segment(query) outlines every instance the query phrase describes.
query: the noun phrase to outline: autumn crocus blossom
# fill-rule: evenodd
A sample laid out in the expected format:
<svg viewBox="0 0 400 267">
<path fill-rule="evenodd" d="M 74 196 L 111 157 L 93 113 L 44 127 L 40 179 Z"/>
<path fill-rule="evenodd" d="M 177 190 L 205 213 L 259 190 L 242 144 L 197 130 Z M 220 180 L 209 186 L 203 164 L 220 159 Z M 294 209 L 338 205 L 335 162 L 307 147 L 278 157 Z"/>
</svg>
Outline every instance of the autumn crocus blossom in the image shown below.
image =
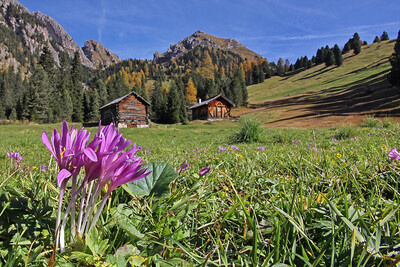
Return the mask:
<svg viewBox="0 0 400 267">
<path fill-rule="evenodd" d="M 189 166 L 188 162 L 187 161 L 186 159 L 180 166 L 180 167 L 177 172 L 178 174 L 182 172 L 187 170 Z"/>
<path fill-rule="evenodd" d="M 210 169 L 210 167 L 208 166 L 206 167 L 201 170 L 200 169 L 199 175 L 202 176 L 209 173 Z"/>
<path fill-rule="evenodd" d="M 394 148 L 392 149 L 391 149 L 388 155 L 392 161 L 393 163 L 395 160 L 399 160 L 400 158 L 400 153 L 396 150 L 398 149 Z"/>
<path fill-rule="evenodd" d="M 107 199 L 111 194 L 114 189 L 123 184 L 140 179 L 148 175 L 147 168 L 143 168 L 143 160 L 134 154 L 142 148 L 134 143 L 128 151 L 124 151 L 131 143 L 120 134 L 113 124 L 103 127 L 99 124 L 98 132 L 94 137 L 92 141 L 88 144 L 90 133 L 83 129 L 78 131 L 72 127 L 69 129 L 66 122 L 62 123 L 61 135 L 54 129 L 50 142 L 45 131 L 42 135 L 43 142 L 57 162 L 60 170 L 57 176 L 57 182 L 60 187 L 59 209 L 56 224 L 56 232 L 60 230 L 57 238 L 61 252 L 65 251 L 65 247 L 64 234 L 69 212 L 71 211 L 71 240 L 73 240 L 77 231 L 80 234 L 87 234 L 96 223 L 105 204 Z M 61 221 L 61 214 L 63 195 L 68 181 L 72 176 L 71 198 Z M 75 225 L 75 210 L 78 194 L 81 194 L 78 218 L 78 223 Z M 77 187 L 77 178 L 82 168 L 86 171 L 79 187 Z M 97 200 L 106 184 L 108 186 L 106 192 L 99 206 Z M 97 206 L 96 214 L 92 218 L 92 214 Z"/>
<path fill-rule="evenodd" d="M 7 156 L 10 158 L 11 168 L 12 166 L 13 160 L 17 161 L 15 162 L 18 163 L 23 160 L 22 155 L 21 157 L 20 153 L 16 152 L 7 152 Z"/>
</svg>

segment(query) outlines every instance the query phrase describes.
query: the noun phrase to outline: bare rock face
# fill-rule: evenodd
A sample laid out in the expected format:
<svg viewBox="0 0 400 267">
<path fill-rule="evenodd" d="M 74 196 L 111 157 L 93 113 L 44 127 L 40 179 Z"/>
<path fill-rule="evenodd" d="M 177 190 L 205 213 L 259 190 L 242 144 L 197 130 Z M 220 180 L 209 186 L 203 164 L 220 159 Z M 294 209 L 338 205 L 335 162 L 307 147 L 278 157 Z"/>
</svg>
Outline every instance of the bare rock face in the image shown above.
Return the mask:
<svg viewBox="0 0 400 267">
<path fill-rule="evenodd" d="M 69 57 L 73 58 L 75 52 L 78 51 L 80 56 L 80 59 L 83 65 L 88 66 L 86 67 L 94 68 L 93 64 L 85 55 L 81 48 L 72 38 L 59 23 L 49 16 L 44 14 L 40 12 L 35 12 L 34 15 L 37 19 L 41 20 L 46 26 L 48 39 L 55 40 L 52 44 L 58 47 L 53 47 L 53 49 L 61 51 L 65 51 L 69 56 Z M 58 63 L 58 58 L 57 61 Z"/>
<path fill-rule="evenodd" d="M 257 57 L 262 57 L 262 56 L 252 51 L 237 41 L 233 39 L 228 39 L 216 37 L 206 33 L 202 31 L 196 31 L 195 33 L 187 37 L 181 41 L 176 44 L 171 44 L 169 49 L 165 53 L 161 54 L 157 54 L 154 58 L 158 63 L 162 63 L 181 56 L 197 46 L 208 47 L 212 47 L 233 52 L 238 54 L 244 58 L 248 58 L 251 59 Z"/>
<path fill-rule="evenodd" d="M 122 61 L 117 55 L 112 52 L 107 48 L 98 42 L 94 40 L 89 40 L 87 41 L 86 41 L 83 48 L 82 48 L 85 55 L 93 64 L 96 67 L 100 65 L 104 67 L 107 67 L 115 64 Z"/>
<path fill-rule="evenodd" d="M 122 60 L 119 57 L 103 46 L 99 43 L 94 41 L 89 41 L 85 43 L 85 47 L 82 49 L 58 22 L 49 16 L 39 12 L 31 12 L 16 0 L 0 0 L 0 24 L 10 29 L 18 36 L 21 41 L 21 45 L 35 55 L 40 55 L 45 45 L 47 45 L 55 61 L 59 65 L 59 56 L 61 52 L 66 52 L 70 58 L 73 58 L 75 53 L 78 52 L 80 56 L 80 60 L 83 65 L 90 68 L 95 68 L 100 64 L 106 67 Z M 6 45 L 0 39 L 0 45 L 2 42 L 4 46 L 0 46 L 0 54 L 6 55 L 7 60 L 0 60 L 4 61 L 3 65 L 8 65 L 13 64 L 15 68 L 20 65 L 18 61 L 12 59 L 16 57 L 10 53 Z"/>
</svg>

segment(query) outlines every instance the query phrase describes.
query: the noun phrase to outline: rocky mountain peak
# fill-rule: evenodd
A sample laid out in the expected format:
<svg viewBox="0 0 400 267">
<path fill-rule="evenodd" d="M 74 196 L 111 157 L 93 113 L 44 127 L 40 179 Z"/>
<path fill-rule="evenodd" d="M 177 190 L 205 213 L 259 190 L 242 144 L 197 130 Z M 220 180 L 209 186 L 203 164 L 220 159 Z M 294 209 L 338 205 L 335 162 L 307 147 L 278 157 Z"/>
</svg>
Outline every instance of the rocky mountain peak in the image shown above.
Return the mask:
<svg viewBox="0 0 400 267">
<path fill-rule="evenodd" d="M 216 37 L 206 33 L 200 30 L 199 30 L 194 33 L 176 44 L 171 44 L 169 49 L 164 53 L 155 55 L 153 59 L 160 63 L 169 61 L 169 60 L 180 57 L 192 49 L 197 46 L 210 47 L 216 48 L 233 52 L 239 54 L 243 58 L 252 59 L 256 57 L 262 57 L 262 56 L 252 51 L 237 41 L 233 39 L 228 39 Z"/>
<path fill-rule="evenodd" d="M 83 48 L 82 49 L 85 55 L 94 65 L 96 68 L 100 64 L 103 66 L 109 66 L 122 61 L 117 55 L 107 48 L 100 43 L 94 40 L 89 40 L 87 41 L 86 41 Z"/>
</svg>

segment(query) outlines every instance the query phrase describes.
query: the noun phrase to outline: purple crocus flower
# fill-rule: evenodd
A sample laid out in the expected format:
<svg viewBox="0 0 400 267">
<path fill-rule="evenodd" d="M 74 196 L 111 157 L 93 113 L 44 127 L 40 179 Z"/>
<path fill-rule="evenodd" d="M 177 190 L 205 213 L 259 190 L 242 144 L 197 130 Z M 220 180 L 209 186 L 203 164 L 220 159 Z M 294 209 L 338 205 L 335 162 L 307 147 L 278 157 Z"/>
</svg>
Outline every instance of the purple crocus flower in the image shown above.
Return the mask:
<svg viewBox="0 0 400 267">
<path fill-rule="evenodd" d="M 340 141 L 335 138 L 332 138 L 332 141 L 334 142 L 338 142 Z"/>
<path fill-rule="evenodd" d="M 145 150 L 146 155 L 147 154 L 150 154 L 150 148 L 149 148 Z"/>
<path fill-rule="evenodd" d="M 42 141 L 47 148 L 48 148 L 58 164 L 60 171 L 57 177 L 57 183 L 59 187 L 63 182 L 68 180 L 72 175 L 77 175 L 83 165 L 82 156 L 85 155 L 92 161 L 98 161 L 93 149 L 89 147 L 85 148 L 86 144 L 91 134 L 82 128 L 78 133 L 73 127 L 73 125 L 69 131 L 67 122 L 64 121 L 61 129 L 61 137 L 56 129 L 54 129 L 50 143 L 45 130 L 42 135 Z"/>
<path fill-rule="evenodd" d="M 227 147 L 218 146 L 219 151 L 226 151 L 227 149 Z"/>
<path fill-rule="evenodd" d="M 231 148 L 233 150 L 238 150 L 240 148 L 234 145 L 232 145 Z"/>
<path fill-rule="evenodd" d="M 265 151 L 266 147 L 264 147 L 258 146 L 257 149 L 261 151 Z"/>
<path fill-rule="evenodd" d="M 42 173 L 43 172 L 46 172 L 48 170 L 48 166 L 46 165 L 41 165 L 40 169 Z"/>
<path fill-rule="evenodd" d="M 182 172 L 187 170 L 189 166 L 189 163 L 188 165 L 187 160 L 185 160 L 180 166 L 180 167 L 177 172 L 179 174 Z"/>
<path fill-rule="evenodd" d="M 20 154 L 21 153 L 15 152 L 7 152 L 7 155 L 10 159 L 11 167 L 13 164 L 14 159 L 17 164 L 24 159 L 22 157 Z"/>
<path fill-rule="evenodd" d="M 210 167 L 208 166 L 206 167 L 201 170 L 200 170 L 199 174 L 200 176 L 207 175 L 208 175 L 209 171 L 210 171 Z"/>
<path fill-rule="evenodd" d="M 392 161 L 393 163 L 395 160 L 399 160 L 400 158 L 400 153 L 396 150 L 398 149 L 395 148 L 391 149 L 391 150 L 388 155 Z"/>
<path fill-rule="evenodd" d="M 298 141 L 294 144 L 298 145 L 300 142 Z"/>
</svg>

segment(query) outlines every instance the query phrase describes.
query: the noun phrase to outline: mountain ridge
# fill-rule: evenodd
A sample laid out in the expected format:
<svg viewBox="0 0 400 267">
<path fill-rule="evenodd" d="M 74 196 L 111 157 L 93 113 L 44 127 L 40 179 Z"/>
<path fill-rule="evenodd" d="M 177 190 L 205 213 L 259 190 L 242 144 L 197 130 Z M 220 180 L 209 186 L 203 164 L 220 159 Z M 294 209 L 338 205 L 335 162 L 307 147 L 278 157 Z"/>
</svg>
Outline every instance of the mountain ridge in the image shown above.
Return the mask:
<svg viewBox="0 0 400 267">
<path fill-rule="evenodd" d="M 225 38 L 217 37 L 199 30 L 175 44 L 171 44 L 168 50 L 162 54 L 155 52 L 153 59 L 158 63 L 162 63 L 181 57 L 189 51 L 193 49 L 198 46 L 215 48 L 228 51 L 239 54 L 243 59 L 247 59 L 262 58 L 262 56 L 249 49 L 245 46 L 239 42 L 231 38 Z"/>
</svg>

